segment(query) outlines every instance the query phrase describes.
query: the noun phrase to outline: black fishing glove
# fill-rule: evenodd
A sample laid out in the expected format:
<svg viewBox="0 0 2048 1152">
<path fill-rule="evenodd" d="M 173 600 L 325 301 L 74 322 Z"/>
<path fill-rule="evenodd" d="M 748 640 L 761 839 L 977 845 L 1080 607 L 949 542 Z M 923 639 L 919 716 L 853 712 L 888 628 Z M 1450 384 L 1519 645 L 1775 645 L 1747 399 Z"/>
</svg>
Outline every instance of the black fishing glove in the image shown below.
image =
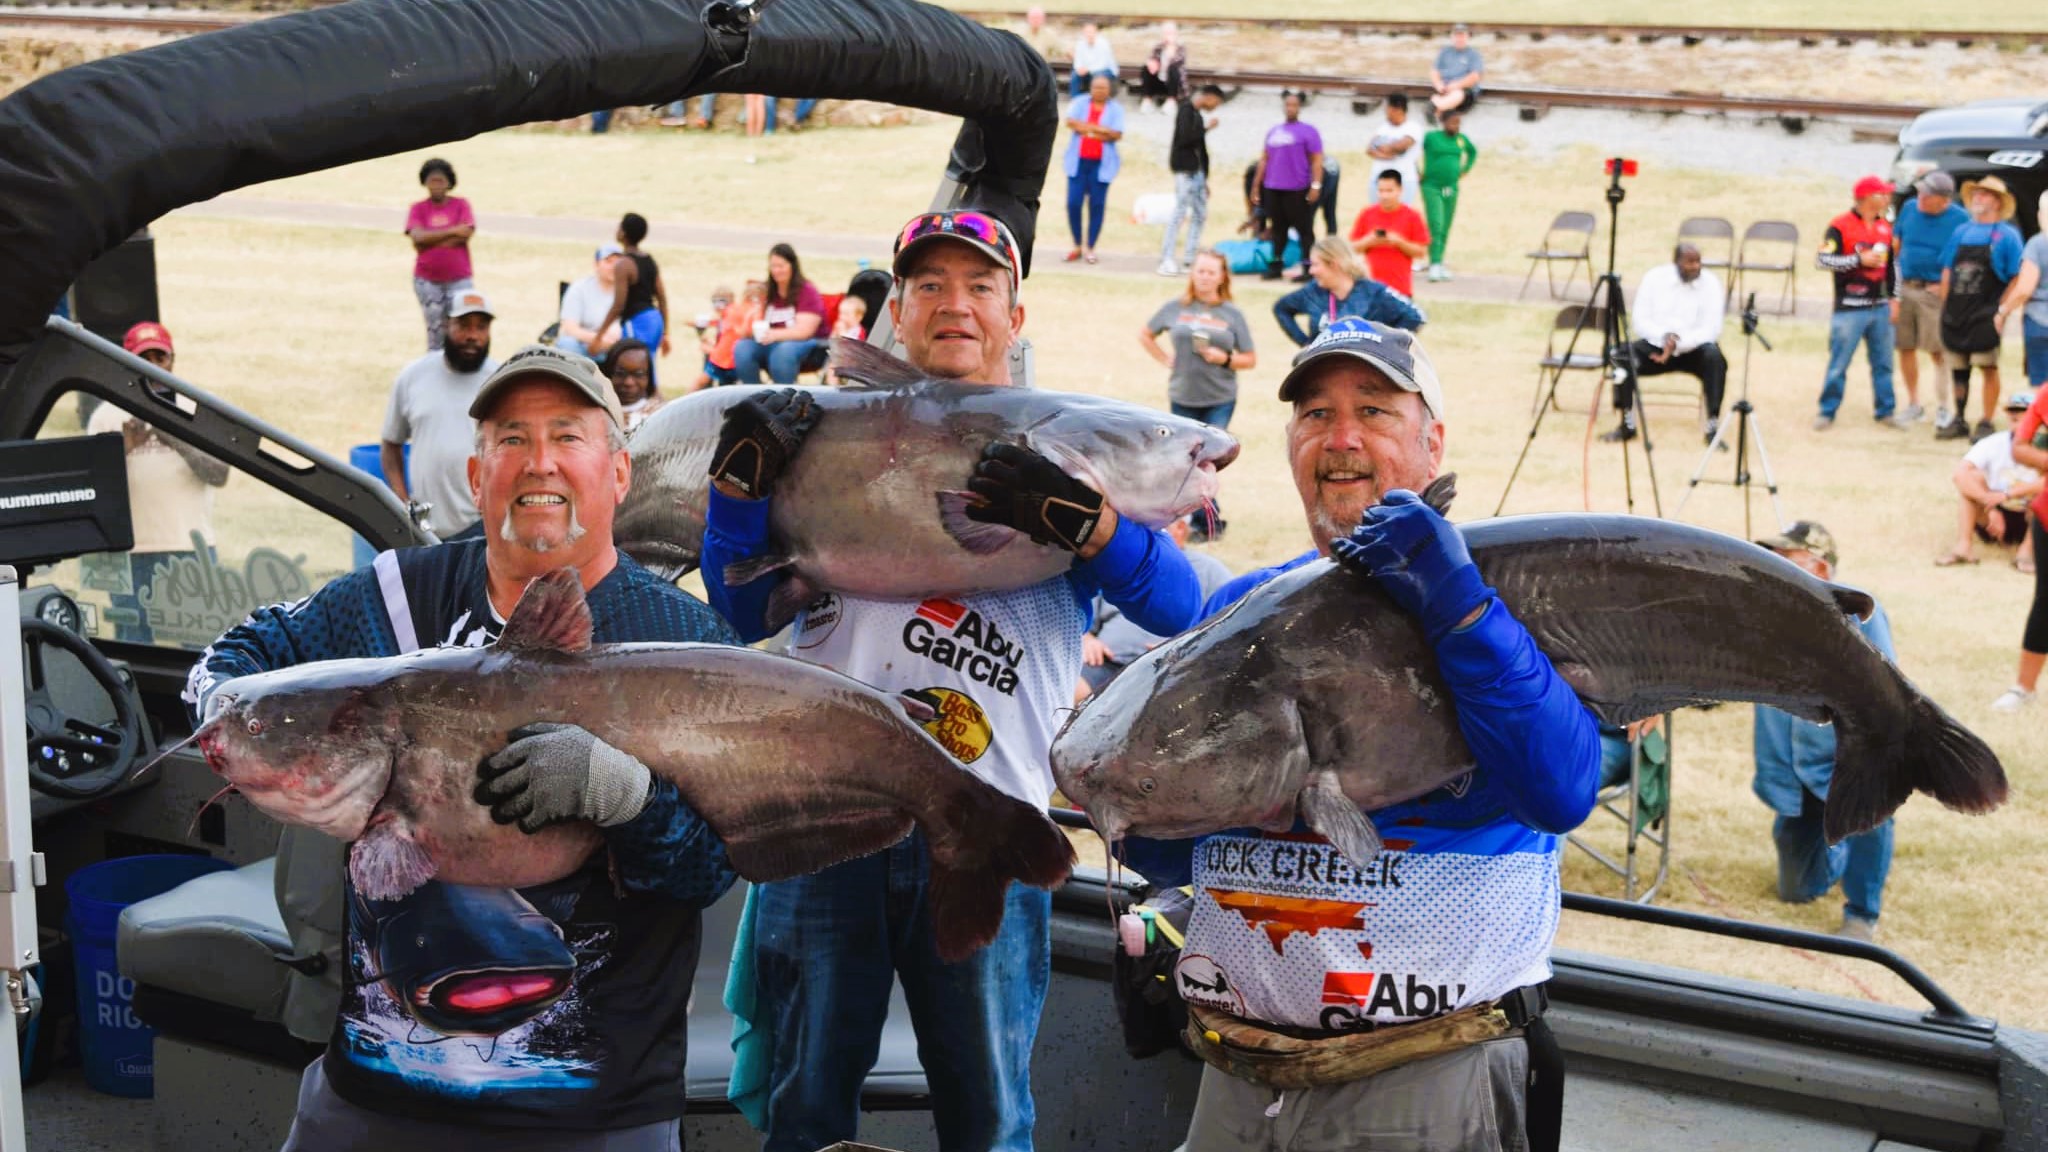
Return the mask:
<svg viewBox="0 0 2048 1152">
<path fill-rule="evenodd" d="M 967 506 L 964 513 L 973 520 L 1011 528 L 1029 535 L 1033 540 L 1078 553 L 1088 542 L 1101 518 L 1104 501 L 1102 495 L 1070 476 L 1045 457 L 1021 446 L 995 442 L 986 447 L 968 487 L 983 503 Z"/>
<path fill-rule="evenodd" d="M 516 824 L 528 834 L 557 823 L 580 819 L 611 827 L 633 819 L 645 808 L 652 784 L 651 772 L 634 757 L 609 745 L 580 726 L 537 722 L 512 731 L 508 746 L 482 761 L 473 799 L 489 808 L 495 823 Z"/>
<path fill-rule="evenodd" d="M 735 404 L 726 411 L 720 440 L 709 472 L 714 481 L 723 481 L 736 487 L 747 499 L 766 497 L 817 421 L 821 411 L 807 391 L 790 388 L 757 395 Z"/>
</svg>

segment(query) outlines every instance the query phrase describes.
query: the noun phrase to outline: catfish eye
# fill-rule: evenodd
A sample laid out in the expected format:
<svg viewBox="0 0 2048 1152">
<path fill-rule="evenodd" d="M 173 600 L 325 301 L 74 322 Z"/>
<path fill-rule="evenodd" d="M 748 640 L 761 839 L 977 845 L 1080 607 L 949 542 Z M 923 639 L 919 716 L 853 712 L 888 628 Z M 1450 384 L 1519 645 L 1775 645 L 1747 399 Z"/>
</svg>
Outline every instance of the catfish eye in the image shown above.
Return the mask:
<svg viewBox="0 0 2048 1152">
<path fill-rule="evenodd" d="M 245 728 L 249 736 L 259 736 L 265 731 L 265 726 L 262 720 L 258 718 L 252 717 L 246 722 Z"/>
<path fill-rule="evenodd" d="M 1141 794 L 1149 795 L 1155 791 L 1156 787 L 1156 783 L 1154 779 L 1150 777 L 1142 777 L 1138 783 L 1138 788 Z"/>
<path fill-rule="evenodd" d="M 1160 426 L 1155 429 L 1157 437 L 1166 438 L 1171 435 L 1171 430 L 1164 426 Z"/>
</svg>

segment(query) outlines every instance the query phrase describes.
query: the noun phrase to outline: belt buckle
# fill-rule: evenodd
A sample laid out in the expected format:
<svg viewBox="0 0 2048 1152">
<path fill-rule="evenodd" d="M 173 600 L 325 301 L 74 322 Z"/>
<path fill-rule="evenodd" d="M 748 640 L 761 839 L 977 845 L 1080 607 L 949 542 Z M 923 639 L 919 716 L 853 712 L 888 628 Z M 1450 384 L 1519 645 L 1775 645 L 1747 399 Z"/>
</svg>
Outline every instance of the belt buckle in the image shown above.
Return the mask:
<svg viewBox="0 0 2048 1152">
<path fill-rule="evenodd" d="M 1505 1015 L 1510 1025 L 1517 1028 L 1524 1028 L 1532 1021 L 1541 1017 L 1549 1007 L 1546 984 L 1534 984 L 1519 987 L 1502 996 L 1496 1004 Z"/>
</svg>

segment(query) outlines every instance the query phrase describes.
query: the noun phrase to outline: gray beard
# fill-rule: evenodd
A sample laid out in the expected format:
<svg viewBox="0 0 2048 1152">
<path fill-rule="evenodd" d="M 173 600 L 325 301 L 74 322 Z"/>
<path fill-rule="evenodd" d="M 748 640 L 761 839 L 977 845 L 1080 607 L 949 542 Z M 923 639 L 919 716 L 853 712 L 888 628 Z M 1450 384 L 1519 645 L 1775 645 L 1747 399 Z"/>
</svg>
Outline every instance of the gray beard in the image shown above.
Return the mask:
<svg viewBox="0 0 2048 1152">
<path fill-rule="evenodd" d="M 568 504 L 570 520 L 566 536 L 559 542 L 544 540 L 523 540 L 516 534 L 512 517 L 512 505 L 508 504 L 498 535 L 504 542 L 523 545 L 534 552 L 543 554 L 573 545 L 587 534 L 577 515 L 575 503 L 572 499 Z"/>
</svg>

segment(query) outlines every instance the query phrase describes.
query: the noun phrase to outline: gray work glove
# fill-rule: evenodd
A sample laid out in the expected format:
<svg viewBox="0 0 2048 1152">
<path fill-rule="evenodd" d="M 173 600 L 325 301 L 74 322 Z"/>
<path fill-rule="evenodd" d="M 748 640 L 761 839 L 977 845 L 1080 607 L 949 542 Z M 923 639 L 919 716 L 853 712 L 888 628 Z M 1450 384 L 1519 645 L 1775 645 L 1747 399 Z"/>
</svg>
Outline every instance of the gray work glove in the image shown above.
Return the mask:
<svg viewBox="0 0 2048 1152">
<path fill-rule="evenodd" d="M 611 746 L 578 725 L 535 722 L 512 731 L 509 745 L 481 762 L 474 800 L 490 809 L 492 819 L 499 824 L 516 824 L 528 834 L 557 823 L 581 819 L 606 827 L 624 823 L 638 816 L 646 806 L 652 783 L 651 772 L 634 757 Z"/>
</svg>

